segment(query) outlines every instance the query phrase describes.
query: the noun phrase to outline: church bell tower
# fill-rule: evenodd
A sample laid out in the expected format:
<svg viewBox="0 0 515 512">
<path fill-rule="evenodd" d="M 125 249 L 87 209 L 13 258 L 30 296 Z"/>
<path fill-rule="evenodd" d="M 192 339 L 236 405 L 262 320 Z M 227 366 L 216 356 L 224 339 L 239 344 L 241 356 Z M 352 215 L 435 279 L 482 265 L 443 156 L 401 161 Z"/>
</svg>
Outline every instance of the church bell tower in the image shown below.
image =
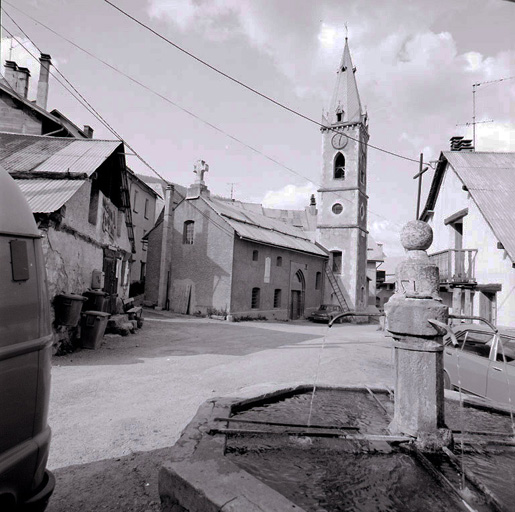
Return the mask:
<svg viewBox="0 0 515 512">
<path fill-rule="evenodd" d="M 368 289 L 366 278 L 367 254 L 367 203 L 368 197 L 366 193 L 367 171 L 367 143 L 369 138 L 367 116 L 362 110 L 355 75 L 356 70 L 353 66 L 347 40 L 346 38 L 342 59 L 338 69 L 336 83 L 329 111 L 324 113 L 322 123 L 322 166 L 321 187 L 318 191 L 319 195 L 319 211 L 317 219 L 317 241 L 330 252 L 324 301 L 337 304 L 342 302 L 351 310 L 363 310 L 367 307 Z"/>
</svg>

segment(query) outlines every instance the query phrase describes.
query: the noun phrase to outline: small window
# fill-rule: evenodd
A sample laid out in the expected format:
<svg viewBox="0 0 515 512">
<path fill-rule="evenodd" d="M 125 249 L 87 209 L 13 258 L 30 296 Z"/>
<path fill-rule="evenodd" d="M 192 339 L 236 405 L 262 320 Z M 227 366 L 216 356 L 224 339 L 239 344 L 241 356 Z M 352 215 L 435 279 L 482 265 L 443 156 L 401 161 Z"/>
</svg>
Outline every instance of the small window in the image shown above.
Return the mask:
<svg viewBox="0 0 515 512">
<path fill-rule="evenodd" d="M 147 220 L 149 218 L 148 216 L 149 204 L 149 200 L 147 197 L 145 200 L 144 212 L 144 216 Z"/>
<path fill-rule="evenodd" d="M 252 291 L 251 304 L 251 308 L 254 309 L 258 309 L 260 306 L 260 288 L 253 288 Z"/>
<path fill-rule="evenodd" d="M 12 240 L 10 243 L 11 261 L 12 277 L 13 281 L 25 281 L 29 279 L 29 268 L 28 255 L 27 242 L 20 240 Z"/>
<path fill-rule="evenodd" d="M 338 153 L 335 158 L 334 163 L 334 179 L 338 179 L 342 180 L 345 179 L 345 158 L 343 154 L 342 153 Z"/>
<path fill-rule="evenodd" d="M 280 308 L 281 306 L 281 289 L 275 289 L 274 292 L 274 308 Z"/>
<path fill-rule="evenodd" d="M 194 244 L 194 221 L 189 220 L 184 222 L 183 233 L 183 244 L 190 245 Z"/>
<path fill-rule="evenodd" d="M 137 208 L 137 204 L 138 190 L 134 190 L 133 199 L 133 210 L 136 214 L 138 212 Z"/>
<path fill-rule="evenodd" d="M 315 290 L 320 290 L 321 288 L 321 280 L 322 276 L 321 272 L 317 272 L 316 274 L 315 281 Z"/>
<path fill-rule="evenodd" d="M 259 256 L 259 252 L 258 250 L 254 250 L 252 254 L 252 261 L 258 261 Z"/>
<path fill-rule="evenodd" d="M 282 262 L 283 260 L 281 256 L 278 256 L 276 262 L 276 266 L 278 267 L 282 267 Z"/>
<path fill-rule="evenodd" d="M 141 262 L 140 275 L 140 281 L 145 281 L 146 273 L 146 264 L 145 262 Z"/>
</svg>

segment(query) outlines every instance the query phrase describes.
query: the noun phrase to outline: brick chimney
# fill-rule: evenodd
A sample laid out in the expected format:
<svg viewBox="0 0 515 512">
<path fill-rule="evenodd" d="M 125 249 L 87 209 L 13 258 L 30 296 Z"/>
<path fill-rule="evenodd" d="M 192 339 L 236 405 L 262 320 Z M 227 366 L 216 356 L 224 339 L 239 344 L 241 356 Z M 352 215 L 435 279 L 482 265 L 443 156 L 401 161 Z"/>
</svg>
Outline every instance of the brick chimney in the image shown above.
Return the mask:
<svg viewBox="0 0 515 512">
<path fill-rule="evenodd" d="M 30 72 L 28 68 L 24 67 L 18 67 L 18 90 L 20 95 L 26 99 L 28 95 L 29 82 L 30 78 Z"/>
<path fill-rule="evenodd" d="M 24 67 L 18 67 L 16 62 L 7 60 L 5 63 L 5 79 L 13 90 L 19 95 L 26 99 L 27 98 L 30 74 L 29 69 Z"/>
<path fill-rule="evenodd" d="M 48 93 L 49 77 L 49 71 L 51 63 L 51 55 L 41 53 L 40 58 L 40 73 L 38 85 L 37 94 L 36 104 L 40 107 L 46 110 L 47 108 Z"/>
<path fill-rule="evenodd" d="M 466 139 L 462 136 L 455 136 L 450 138 L 450 151 L 474 151 L 474 147 L 472 144 L 472 140 Z"/>
<path fill-rule="evenodd" d="M 84 125 L 83 130 L 83 131 L 87 138 L 92 139 L 94 131 L 93 128 L 88 125 Z"/>
</svg>

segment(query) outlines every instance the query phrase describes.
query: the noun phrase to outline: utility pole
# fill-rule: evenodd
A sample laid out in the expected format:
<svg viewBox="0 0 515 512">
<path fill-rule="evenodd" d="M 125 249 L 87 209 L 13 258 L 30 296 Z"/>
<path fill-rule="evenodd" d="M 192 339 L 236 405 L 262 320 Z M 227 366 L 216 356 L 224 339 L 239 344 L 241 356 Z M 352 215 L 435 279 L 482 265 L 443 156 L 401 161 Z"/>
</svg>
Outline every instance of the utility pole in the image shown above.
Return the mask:
<svg viewBox="0 0 515 512">
<path fill-rule="evenodd" d="M 419 179 L 418 186 L 417 204 L 416 211 L 416 220 L 420 219 L 419 218 L 420 212 L 420 205 L 422 186 L 422 177 L 424 173 L 428 170 L 428 167 L 423 168 L 423 153 L 420 154 L 419 168 L 419 172 L 412 178 L 415 179 Z"/>
</svg>

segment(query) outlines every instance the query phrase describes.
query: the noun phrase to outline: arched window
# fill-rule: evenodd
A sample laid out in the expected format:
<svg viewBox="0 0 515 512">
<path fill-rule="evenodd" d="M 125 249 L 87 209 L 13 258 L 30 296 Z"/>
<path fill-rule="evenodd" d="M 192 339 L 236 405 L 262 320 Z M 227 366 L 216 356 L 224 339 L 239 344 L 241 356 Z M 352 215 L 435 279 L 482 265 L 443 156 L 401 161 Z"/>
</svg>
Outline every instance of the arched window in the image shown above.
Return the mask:
<svg viewBox="0 0 515 512">
<path fill-rule="evenodd" d="M 315 278 L 315 290 L 320 290 L 321 288 L 321 279 L 322 277 L 321 272 L 317 272 Z"/>
<path fill-rule="evenodd" d="M 336 156 L 334 162 L 334 179 L 345 179 L 345 158 L 343 154 L 339 152 Z"/>
<path fill-rule="evenodd" d="M 257 287 L 252 289 L 251 304 L 251 308 L 254 309 L 258 309 L 260 306 L 260 288 Z"/>
<path fill-rule="evenodd" d="M 189 245 L 193 244 L 194 240 L 194 221 L 190 220 L 184 222 L 183 231 L 183 244 L 189 244 Z"/>
<path fill-rule="evenodd" d="M 276 262 L 276 266 L 278 267 L 282 267 L 282 257 L 280 256 L 278 256 Z"/>
<path fill-rule="evenodd" d="M 252 260 L 254 261 L 258 261 L 259 257 L 259 251 L 257 250 L 253 250 L 252 256 Z"/>
</svg>

